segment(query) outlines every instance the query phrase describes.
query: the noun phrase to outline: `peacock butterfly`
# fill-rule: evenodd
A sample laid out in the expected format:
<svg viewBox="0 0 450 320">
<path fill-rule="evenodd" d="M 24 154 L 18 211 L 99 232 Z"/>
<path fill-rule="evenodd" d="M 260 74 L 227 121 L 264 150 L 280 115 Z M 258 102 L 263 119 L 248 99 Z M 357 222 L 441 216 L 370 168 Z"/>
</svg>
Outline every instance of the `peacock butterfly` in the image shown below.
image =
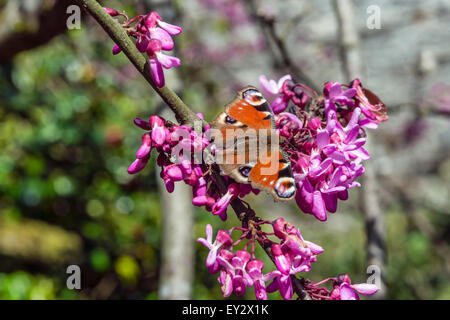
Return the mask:
<svg viewBox="0 0 450 320">
<path fill-rule="evenodd" d="M 255 87 L 249 86 L 238 92 L 237 97 L 225 107 L 225 112 L 221 113 L 211 124 L 211 128 L 217 132 L 214 141 L 216 145 L 216 161 L 219 165 L 222 174 L 229 176 L 239 183 L 251 184 L 255 188 L 264 190 L 273 195 L 275 201 L 288 201 L 294 197 L 296 189 L 291 164 L 286 154 L 279 146 L 279 136 L 276 132 L 274 116 L 265 98 Z"/>
</svg>

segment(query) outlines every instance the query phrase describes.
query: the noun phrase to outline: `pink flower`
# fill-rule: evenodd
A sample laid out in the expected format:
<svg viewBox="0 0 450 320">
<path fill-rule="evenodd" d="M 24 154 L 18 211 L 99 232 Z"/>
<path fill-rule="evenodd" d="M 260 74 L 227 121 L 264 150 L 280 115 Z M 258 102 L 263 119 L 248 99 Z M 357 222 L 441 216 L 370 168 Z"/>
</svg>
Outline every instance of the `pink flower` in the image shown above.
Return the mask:
<svg viewBox="0 0 450 320">
<path fill-rule="evenodd" d="M 136 153 L 136 157 L 137 159 L 141 159 L 147 157 L 150 153 L 152 148 L 151 137 L 149 133 L 145 133 L 142 137 L 142 144 L 138 151 Z"/>
<path fill-rule="evenodd" d="M 284 300 L 291 300 L 293 295 L 293 288 L 292 284 L 291 277 L 290 275 L 285 275 L 280 273 L 267 287 L 267 292 L 274 292 L 278 290 Z"/>
<path fill-rule="evenodd" d="M 281 93 L 281 90 L 283 85 L 286 80 L 290 80 L 292 79 L 290 75 L 288 74 L 282 77 L 277 81 L 270 79 L 269 81 L 265 75 L 260 75 L 259 80 L 260 83 L 264 90 L 268 93 L 272 95 L 277 95 Z"/>
<path fill-rule="evenodd" d="M 166 176 L 173 181 L 180 181 L 184 179 L 186 177 L 185 176 L 180 166 L 176 164 L 172 164 L 164 168 L 164 172 L 165 176 Z"/>
<path fill-rule="evenodd" d="M 268 80 L 264 74 L 259 77 L 259 81 L 264 90 L 270 95 L 276 95 L 276 97 L 271 104 L 271 108 L 275 115 L 285 110 L 291 98 L 290 96 L 284 95 L 282 89 L 284 84 L 287 80 L 291 80 L 291 75 L 286 75 L 281 78 L 277 82 L 274 80 Z"/>
<path fill-rule="evenodd" d="M 220 271 L 220 275 L 218 279 L 218 283 L 219 282 L 221 286 L 221 290 L 224 297 L 229 297 L 233 291 L 233 275 L 229 269 L 223 269 L 221 270 Z"/>
<path fill-rule="evenodd" d="M 228 190 L 226 194 L 219 199 L 214 205 L 212 209 L 212 213 L 215 215 L 219 215 L 220 216 L 222 220 L 226 220 L 227 215 L 226 214 L 226 210 L 231 201 L 237 197 L 239 192 L 239 189 L 237 184 L 232 184 L 228 186 Z"/>
<path fill-rule="evenodd" d="M 331 298 L 337 300 L 359 300 L 359 296 L 358 293 L 364 295 L 373 295 L 379 290 L 377 286 L 373 284 L 361 283 L 363 284 L 351 284 L 350 277 L 346 274 L 342 274 L 333 279 L 333 286 L 334 288 L 330 295 Z"/>
<path fill-rule="evenodd" d="M 149 153 L 146 157 L 139 159 L 139 158 L 134 161 L 128 168 L 127 171 L 130 174 L 134 174 L 144 169 L 150 157 L 150 155 Z"/>
<path fill-rule="evenodd" d="M 120 15 L 120 13 L 114 9 L 109 8 L 105 7 L 103 7 L 104 11 L 106 11 L 110 16 L 114 17 Z"/>
<path fill-rule="evenodd" d="M 275 244 L 272 245 L 272 250 L 277 268 L 283 275 L 295 274 L 301 272 L 308 272 L 311 268 L 311 262 L 316 262 L 316 255 L 320 254 L 324 251 L 322 247 L 309 241 L 303 239 L 299 229 L 296 229 L 294 225 L 287 223 L 283 218 L 279 218 L 273 222 L 273 228 L 275 236 L 276 236 L 282 240 L 281 245 Z"/>
<path fill-rule="evenodd" d="M 113 55 L 116 55 L 120 53 L 121 51 L 121 50 L 117 44 L 115 44 L 112 50 Z"/>
<path fill-rule="evenodd" d="M 352 89 L 356 90 L 356 95 L 355 97 L 358 103 L 358 105 L 361 109 L 363 113 L 368 119 L 372 121 L 379 122 L 387 121 L 388 119 L 386 112 L 386 107 L 384 103 L 371 91 L 367 89 L 362 87 L 360 80 L 357 78 L 350 84 Z"/>
<path fill-rule="evenodd" d="M 159 147 L 163 145 L 165 141 L 166 137 L 166 133 L 165 129 L 164 122 L 160 117 L 156 116 L 152 116 L 149 118 L 149 122 L 151 127 L 151 136 L 153 144 L 155 147 Z"/>
<path fill-rule="evenodd" d="M 288 255 L 283 254 L 281 247 L 281 245 L 274 243 L 271 247 L 276 266 L 277 268 L 282 274 L 289 275 L 291 268 L 291 263 L 290 259 Z"/>
<path fill-rule="evenodd" d="M 360 127 L 357 125 L 352 126 L 352 121 L 344 129 L 336 119 L 329 119 L 326 130 L 322 130 L 317 133 L 316 142 L 318 148 L 324 152 L 328 156 L 333 159 L 333 162 L 337 164 L 343 164 L 347 161 L 356 159 L 365 160 L 371 159 L 369 154 L 362 146 L 366 143 L 366 138 L 358 138 Z M 353 114 L 356 119 L 360 113 L 360 108 L 356 108 Z"/>
<path fill-rule="evenodd" d="M 252 286 L 253 282 L 251 278 L 247 273 L 245 269 L 247 264 L 251 258 L 250 254 L 244 250 L 238 250 L 233 258 L 232 257 L 231 264 L 234 269 L 233 285 L 234 291 L 237 296 L 241 296 L 245 293 L 247 286 Z"/>
<path fill-rule="evenodd" d="M 246 267 L 247 272 L 253 283 L 255 294 L 257 300 L 267 300 L 266 287 L 265 282 L 269 281 L 280 275 L 280 271 L 274 271 L 265 275 L 263 275 L 262 271 L 264 264 L 261 260 L 256 259 L 249 262 Z"/>
<path fill-rule="evenodd" d="M 165 80 L 163 68 L 169 69 L 180 65 L 180 59 L 163 53 L 162 50 L 167 51 L 172 51 L 175 45 L 171 36 L 180 34 L 182 30 L 180 27 L 164 22 L 156 12 L 152 12 L 147 15 L 128 20 L 125 14 L 121 14 L 112 9 L 104 8 L 111 16 L 124 15 L 127 19 L 128 25 L 138 18 L 138 23 L 133 27 L 127 25 L 127 32 L 136 38 L 136 47 L 141 52 L 146 52 L 149 58 L 150 73 L 156 86 L 160 88 L 165 85 Z M 113 49 L 113 55 L 122 52 L 116 44 Z"/>
<path fill-rule="evenodd" d="M 147 131 L 151 130 L 151 128 L 150 123 L 140 118 L 135 118 L 134 120 L 134 124 L 142 129 L 147 130 Z"/>
<path fill-rule="evenodd" d="M 206 229 L 206 239 L 202 238 L 199 238 L 196 240 L 211 250 L 210 251 L 206 261 L 206 265 L 210 272 L 216 270 L 218 262 L 217 259 L 218 253 L 220 249 L 226 249 L 232 246 L 232 240 L 228 233 L 223 230 L 219 230 L 216 237 L 216 239 L 213 243 L 212 240 L 213 232 L 211 224 L 207 224 Z"/>
<path fill-rule="evenodd" d="M 168 33 L 171 35 L 177 35 L 181 33 L 182 31 L 181 27 L 164 22 L 159 15 L 155 12 L 152 12 L 146 16 L 145 19 L 145 26 L 149 29 L 156 28 L 154 27 L 158 26 L 163 29 Z"/>
<path fill-rule="evenodd" d="M 327 220 L 327 214 L 336 212 L 338 200 L 347 200 L 349 188 L 361 186 L 356 179 L 365 172 L 362 162 L 370 157 L 363 147 L 366 141 L 363 127 L 370 126 L 378 122 L 367 117 L 361 108 L 368 108 L 359 95 L 358 87 L 344 90 L 341 84 L 334 82 L 326 83 L 323 97 L 319 97 L 317 93 L 304 85 L 293 82 L 288 75 L 276 82 L 261 76 L 260 80 L 265 90 L 281 98 L 280 102 L 271 102 L 275 113 L 276 129 L 283 138 L 280 144 L 289 158 L 297 188 L 295 198 L 298 205 L 305 213 L 312 214 L 321 221 Z M 206 237 L 197 240 L 209 249 L 205 264 L 210 273 L 217 274 L 222 293 L 226 298 L 234 292 L 237 296 L 243 295 L 248 287 L 254 286 L 256 299 L 267 299 L 267 292 L 279 291 L 283 299 L 292 299 L 294 291 L 292 276 L 311 270 L 312 265 L 324 251 L 323 247 L 304 239 L 299 229 L 280 218 L 272 222 L 258 218 L 246 202 L 247 218 L 227 231 L 219 230 L 214 241 L 212 225 L 206 225 Z M 208 128 L 203 132 L 198 132 L 185 125 L 178 126 L 157 116 L 151 116 L 147 122 L 136 117 L 135 124 L 146 131 L 142 137 L 142 142 L 136 154 L 136 159 L 128 169 L 131 174 L 144 169 L 153 148 L 158 154 L 156 163 L 161 169 L 160 176 L 164 181 L 168 192 L 173 192 L 175 181 L 181 181 L 192 187 L 193 205 L 200 206 L 225 220 L 227 208 L 234 199 L 259 192 L 249 184 L 240 184 L 227 175 L 223 177 L 228 192 L 222 193 L 216 184 L 210 163 L 197 162 L 198 152 L 202 153 L 207 146 L 213 151 L 217 149 L 211 142 Z M 307 279 L 303 283 L 305 289 L 313 299 L 359 299 L 359 294 L 373 294 L 378 290 L 373 284 L 352 284 L 347 274 L 316 283 Z M 160 64 L 161 74 L 167 57 L 161 55 L 161 51 L 171 47 L 171 42 L 167 40 L 164 46 L 162 39 L 176 31 L 169 26 L 159 23 L 160 19 L 155 13 L 142 17 L 141 26 L 145 39 L 138 40 L 138 45 L 144 47 L 153 63 Z M 255 255 L 255 244 L 260 241 L 270 250 L 276 269 L 264 275 L 262 269 L 264 265 Z M 296 105 L 291 108 L 296 112 L 282 112 L 291 101 Z M 319 286 L 331 279 L 334 288 L 330 289 Z M 272 225 L 273 233 L 265 231 L 264 225 Z M 241 236 L 234 241 L 230 236 L 241 231 Z M 233 253 L 233 248 L 239 245 L 244 249 Z M 272 282 L 266 287 L 267 280 Z"/>
<path fill-rule="evenodd" d="M 175 67 L 180 65 L 180 59 L 175 57 L 164 54 L 161 52 L 162 48 L 162 44 L 161 40 L 157 39 L 150 40 L 146 51 L 149 58 L 150 67 L 150 71 L 153 79 L 156 85 L 160 88 L 164 86 L 165 82 L 164 73 L 162 68 L 170 69 L 171 67 Z"/>
<path fill-rule="evenodd" d="M 323 90 L 324 96 L 327 100 L 328 99 L 334 103 L 339 103 L 348 106 L 353 106 L 354 104 L 351 98 L 354 97 L 357 91 L 353 88 L 347 90 L 343 90 L 341 84 L 337 82 L 329 82 L 327 83 L 326 83 Z"/>
<path fill-rule="evenodd" d="M 192 203 L 196 206 L 204 206 L 212 208 L 212 207 L 215 203 L 216 202 L 215 199 L 209 196 L 204 195 L 202 196 L 198 196 L 193 198 Z"/>
</svg>

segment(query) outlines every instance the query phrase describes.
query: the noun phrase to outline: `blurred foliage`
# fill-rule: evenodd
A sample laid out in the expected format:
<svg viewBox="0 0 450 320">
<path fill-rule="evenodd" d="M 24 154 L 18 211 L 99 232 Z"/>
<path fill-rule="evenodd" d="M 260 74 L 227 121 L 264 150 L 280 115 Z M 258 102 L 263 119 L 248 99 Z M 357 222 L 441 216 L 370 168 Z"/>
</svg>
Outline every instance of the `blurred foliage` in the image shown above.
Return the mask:
<svg viewBox="0 0 450 320">
<path fill-rule="evenodd" d="M 158 98 L 141 78 L 123 55 L 111 56 L 112 43 L 95 24 L 87 24 L 80 30 L 73 30 L 52 40 L 49 44 L 17 55 L 12 62 L 0 68 L 0 265 L 0 299 L 157 299 L 161 231 L 161 213 L 153 158 L 144 171 L 135 176 L 128 175 L 126 170 L 139 146 L 142 132 L 132 124 L 136 116 L 145 118 L 152 114 L 160 103 Z M 387 233 L 389 298 L 431 298 L 450 299 L 450 285 L 444 271 L 442 256 L 438 255 L 431 240 L 412 226 L 403 208 L 394 207 L 386 211 Z M 316 281 L 345 272 L 349 273 L 354 282 L 365 282 L 366 276 L 364 220 L 354 206 L 348 205 L 325 224 L 303 214 L 294 223 L 299 225 L 305 238 L 324 246 L 324 251 L 307 277 Z M 188 104 L 195 106 L 196 111 L 204 110 L 209 120 L 219 111 L 205 106 L 218 106 L 217 91 L 222 84 L 214 81 L 214 76 L 205 76 L 206 71 L 184 60 L 180 78 L 186 84 L 183 96 Z M 216 279 L 218 275 L 210 275 L 204 266 L 207 250 L 197 243 L 193 299 L 213 299 L 222 297 Z M 231 227 L 236 221 L 232 214 L 226 224 L 198 209 L 196 213 L 195 238 L 204 236 L 206 223 L 213 223 L 214 229 Z M 83 271 L 83 290 L 66 290 L 66 266 L 78 263 Z M 264 218 L 264 205 L 253 198 L 252 204 Z M 136 6 L 121 6 L 131 17 Z M 251 288 L 243 298 L 254 299 Z M 265 258 L 266 270 L 270 270 L 272 263 Z M 273 293 L 268 296 L 279 300 L 279 293 Z M 260 258 L 264 256 L 260 248 L 256 248 Z M 350 196 L 356 199 L 358 195 L 356 190 Z M 194 35 L 187 33 L 186 40 Z"/>
</svg>

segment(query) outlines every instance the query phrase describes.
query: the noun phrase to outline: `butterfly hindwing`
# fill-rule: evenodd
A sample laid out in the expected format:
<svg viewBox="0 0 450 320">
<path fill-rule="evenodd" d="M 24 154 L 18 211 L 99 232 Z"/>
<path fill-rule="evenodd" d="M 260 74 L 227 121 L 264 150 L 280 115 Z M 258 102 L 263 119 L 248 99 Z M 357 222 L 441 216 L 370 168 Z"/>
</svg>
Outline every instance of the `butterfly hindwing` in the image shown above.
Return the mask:
<svg viewBox="0 0 450 320">
<path fill-rule="evenodd" d="M 290 163 L 285 158 L 281 152 L 276 150 L 270 150 L 263 155 L 261 153 L 258 161 L 253 167 L 249 175 L 249 179 L 255 188 L 260 188 L 273 195 L 276 200 L 290 200 L 295 194 L 295 184 Z"/>
</svg>

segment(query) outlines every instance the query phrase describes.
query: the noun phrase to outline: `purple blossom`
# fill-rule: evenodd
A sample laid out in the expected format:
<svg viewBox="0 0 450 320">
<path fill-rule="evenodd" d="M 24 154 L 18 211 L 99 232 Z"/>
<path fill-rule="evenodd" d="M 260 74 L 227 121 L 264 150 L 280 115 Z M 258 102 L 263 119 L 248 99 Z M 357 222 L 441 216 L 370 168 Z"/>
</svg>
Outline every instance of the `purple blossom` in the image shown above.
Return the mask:
<svg viewBox="0 0 450 320">
<path fill-rule="evenodd" d="M 329 103 L 325 105 L 325 110 L 331 107 L 335 111 L 335 103 L 339 103 L 351 107 L 355 105 L 352 99 L 356 93 L 356 89 L 352 88 L 347 90 L 343 90 L 341 84 L 337 82 L 329 82 L 325 84 L 323 91 L 325 99 L 327 99 Z"/>
<path fill-rule="evenodd" d="M 272 110 L 275 115 L 285 110 L 290 100 L 289 96 L 283 94 L 282 88 L 284 83 L 288 80 L 292 80 L 290 75 L 286 75 L 282 77 L 278 81 L 272 80 L 268 80 L 264 74 L 259 77 L 259 81 L 265 92 L 272 96 L 277 96 L 270 105 Z"/>
<path fill-rule="evenodd" d="M 127 171 L 129 174 L 133 174 L 137 173 L 143 169 L 144 169 L 150 157 L 149 158 L 149 155 L 145 157 L 140 159 L 139 158 L 134 161 L 128 168 Z"/>
<path fill-rule="evenodd" d="M 343 274 L 333 279 L 333 286 L 334 288 L 330 295 L 331 299 L 340 300 L 359 300 L 359 296 L 358 293 L 364 295 L 373 295 L 379 290 L 377 286 L 373 284 L 362 283 L 360 284 L 351 284 L 350 278 L 347 274 Z"/>
<path fill-rule="evenodd" d="M 325 130 L 322 130 L 317 133 L 316 142 L 319 149 L 324 152 L 324 154 L 331 158 L 335 164 L 341 165 L 348 161 L 356 159 L 362 160 L 366 160 L 370 159 L 370 154 L 362 147 L 366 142 L 366 138 L 358 138 L 360 127 L 357 125 L 352 125 L 351 121 L 348 126 L 344 128 L 341 125 L 336 119 L 330 119 Z M 354 112 L 354 115 L 358 116 L 360 112 L 358 107 Z"/>
<path fill-rule="evenodd" d="M 212 208 L 212 212 L 214 215 L 218 215 L 223 221 L 225 221 L 227 216 L 226 214 L 226 210 L 231 201 L 237 197 L 239 193 L 239 188 L 237 184 L 229 184 L 227 193 L 223 196 L 216 202 Z"/>
<path fill-rule="evenodd" d="M 281 93 L 281 90 L 283 85 L 286 80 L 290 80 L 292 79 L 290 75 L 288 74 L 282 77 L 277 81 L 270 79 L 269 81 L 265 75 L 260 75 L 259 80 L 260 83 L 264 90 L 268 93 L 272 95 L 277 95 Z"/>
<path fill-rule="evenodd" d="M 207 247 L 210 251 L 207 258 L 206 263 L 208 270 L 213 271 L 217 269 L 218 263 L 217 257 L 219 249 L 226 249 L 232 246 L 232 240 L 228 233 L 223 230 L 219 230 L 217 234 L 216 238 L 214 242 L 212 242 L 213 232 L 212 227 L 209 223 L 206 227 L 206 239 L 202 238 L 198 238 L 197 241 Z"/>
<path fill-rule="evenodd" d="M 247 251 L 243 250 L 238 250 L 235 255 L 231 260 L 231 264 L 233 269 L 234 276 L 233 277 L 233 285 L 234 291 L 237 296 L 241 296 L 245 293 L 247 286 L 251 286 L 253 283 L 252 279 L 246 271 L 246 264 L 251 260 L 251 255 Z"/>
<path fill-rule="evenodd" d="M 156 85 L 160 88 L 164 86 L 165 82 L 164 73 L 162 68 L 170 69 L 172 67 L 180 65 L 180 59 L 162 53 L 162 43 L 160 39 L 151 39 L 147 47 L 146 52 L 149 58 L 150 70 L 153 79 Z"/>
<path fill-rule="evenodd" d="M 148 56 L 151 76 L 157 87 L 162 88 L 165 84 L 165 80 L 163 68 L 169 69 L 180 65 L 180 59 L 161 52 L 174 50 L 174 43 L 172 36 L 180 34 L 182 30 L 179 26 L 173 25 L 163 21 L 159 15 L 155 12 L 129 20 L 127 16 L 112 9 L 104 8 L 111 16 L 124 15 L 127 21 L 127 32 L 136 38 L 136 47 L 141 52 L 145 52 Z M 117 54 L 122 51 L 116 44 L 113 49 L 113 54 Z M 137 19 L 139 20 L 134 27 L 129 26 Z"/>
<path fill-rule="evenodd" d="M 255 259 L 249 262 L 246 267 L 247 272 L 253 283 L 255 294 L 257 300 L 267 300 L 266 287 L 266 282 L 271 280 L 278 276 L 279 276 L 280 272 L 276 270 L 269 273 L 263 276 L 262 270 L 265 264 L 260 260 Z"/>
<path fill-rule="evenodd" d="M 324 251 L 322 247 L 309 241 L 304 240 L 299 229 L 288 223 L 282 218 L 278 218 L 273 224 L 274 234 L 283 241 L 280 245 L 276 244 L 272 245 L 272 251 L 274 255 L 277 267 L 280 272 L 285 275 L 294 274 L 301 272 L 309 271 L 311 267 L 311 262 L 316 262 L 316 255 L 320 254 Z"/>
<path fill-rule="evenodd" d="M 382 101 L 371 91 L 363 87 L 360 81 L 357 77 L 350 85 L 352 89 L 356 90 L 355 98 L 357 102 L 357 106 L 359 107 L 366 118 L 370 122 L 377 124 L 379 122 L 387 121 L 388 119 L 386 112 L 386 107 Z"/>
<path fill-rule="evenodd" d="M 114 9 L 105 7 L 103 7 L 104 11 L 106 11 L 110 16 L 114 17 L 120 15 L 120 13 Z"/>
<path fill-rule="evenodd" d="M 372 284 L 363 283 L 359 284 L 351 284 L 351 280 L 348 274 L 341 274 L 336 277 L 332 278 L 327 278 L 323 280 L 318 283 L 311 281 L 305 282 L 304 288 L 309 294 L 313 299 L 328 300 L 359 300 L 359 294 L 366 295 L 371 295 L 375 294 L 378 290 L 377 286 Z M 322 285 L 331 280 L 333 285 L 333 290 L 326 289 L 328 288 L 322 287 Z"/>
</svg>

